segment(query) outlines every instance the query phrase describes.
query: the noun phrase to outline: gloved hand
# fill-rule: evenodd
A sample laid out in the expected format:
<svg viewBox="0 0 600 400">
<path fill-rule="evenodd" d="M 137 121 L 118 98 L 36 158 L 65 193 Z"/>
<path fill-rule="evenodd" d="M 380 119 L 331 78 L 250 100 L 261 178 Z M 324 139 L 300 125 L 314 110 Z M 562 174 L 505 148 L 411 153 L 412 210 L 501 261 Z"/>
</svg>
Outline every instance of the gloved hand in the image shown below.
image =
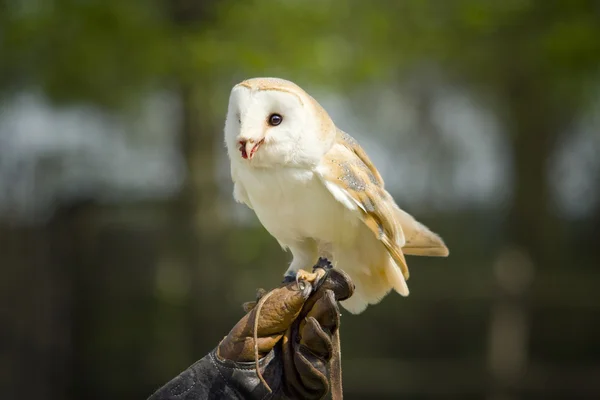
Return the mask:
<svg viewBox="0 0 600 400">
<path fill-rule="evenodd" d="M 298 282 L 287 283 L 261 296 L 255 304 L 249 306 L 246 314 L 213 351 L 156 392 L 151 400 L 182 399 L 194 400 L 223 398 L 238 399 L 322 399 L 330 389 L 330 362 L 339 346 L 335 341 L 339 326 L 339 309 L 336 301 L 347 299 L 352 295 L 354 287 L 347 275 L 341 271 L 332 269 L 325 260 L 320 260 L 314 270 L 315 274 L 300 274 Z M 340 379 L 340 375 L 333 374 L 334 384 Z M 339 364 L 332 370 L 339 373 Z"/>
</svg>

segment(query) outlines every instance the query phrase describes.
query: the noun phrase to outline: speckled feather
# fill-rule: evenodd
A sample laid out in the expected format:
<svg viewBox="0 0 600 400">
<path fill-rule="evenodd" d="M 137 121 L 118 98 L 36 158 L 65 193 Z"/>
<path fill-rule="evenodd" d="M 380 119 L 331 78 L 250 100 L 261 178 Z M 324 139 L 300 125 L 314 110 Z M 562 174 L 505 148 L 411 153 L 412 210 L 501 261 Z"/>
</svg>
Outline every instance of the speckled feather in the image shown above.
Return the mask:
<svg viewBox="0 0 600 400">
<path fill-rule="evenodd" d="M 390 205 L 391 196 L 385 191 L 383 180 L 371 161 L 355 140 L 348 134 L 338 129 L 336 139 L 336 145 L 325 156 L 320 169 L 323 179 L 341 187 L 352 199 L 359 208 L 362 220 L 371 231 L 383 244 L 400 267 L 405 279 L 409 279 L 409 272 L 401 248 L 404 244 L 404 236 L 401 227 L 396 221 L 394 207 Z"/>
</svg>

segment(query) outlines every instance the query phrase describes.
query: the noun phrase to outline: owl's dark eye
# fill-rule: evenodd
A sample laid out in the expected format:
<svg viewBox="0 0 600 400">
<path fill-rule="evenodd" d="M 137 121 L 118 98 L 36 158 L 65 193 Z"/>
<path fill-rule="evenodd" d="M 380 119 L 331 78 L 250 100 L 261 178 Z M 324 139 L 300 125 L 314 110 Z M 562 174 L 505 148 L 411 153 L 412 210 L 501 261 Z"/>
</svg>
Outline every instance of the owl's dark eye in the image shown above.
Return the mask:
<svg viewBox="0 0 600 400">
<path fill-rule="evenodd" d="M 270 115 L 268 121 L 269 125 L 273 126 L 277 126 L 278 125 L 282 122 L 283 118 L 280 114 L 277 114 L 275 113 Z"/>
</svg>

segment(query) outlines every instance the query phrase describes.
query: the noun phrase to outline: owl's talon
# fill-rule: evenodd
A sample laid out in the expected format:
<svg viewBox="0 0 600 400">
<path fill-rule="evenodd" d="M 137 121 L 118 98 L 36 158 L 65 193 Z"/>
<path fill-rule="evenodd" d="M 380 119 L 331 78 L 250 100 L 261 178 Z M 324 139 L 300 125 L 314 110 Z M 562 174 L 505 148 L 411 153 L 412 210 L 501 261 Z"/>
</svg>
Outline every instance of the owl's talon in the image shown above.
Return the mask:
<svg viewBox="0 0 600 400">
<path fill-rule="evenodd" d="M 306 281 L 310 283 L 314 286 L 318 284 L 326 274 L 326 270 L 320 268 L 314 270 L 316 271 L 311 273 L 301 269 L 297 271 L 296 280 L 302 280 Z"/>
<path fill-rule="evenodd" d="M 333 268 L 332 264 L 325 258 L 320 257 L 313 267 L 313 272 L 308 272 L 302 269 L 290 272 L 291 271 L 286 272 L 282 284 L 286 285 L 295 282 L 298 287 L 300 287 L 300 281 L 305 281 L 311 284 L 315 288 L 319 286 L 332 268 Z"/>
<path fill-rule="evenodd" d="M 308 282 L 312 283 L 314 280 L 313 274 L 301 269 L 300 269 L 296 272 L 296 276 L 295 278 L 297 283 L 300 280 L 308 281 Z"/>
</svg>

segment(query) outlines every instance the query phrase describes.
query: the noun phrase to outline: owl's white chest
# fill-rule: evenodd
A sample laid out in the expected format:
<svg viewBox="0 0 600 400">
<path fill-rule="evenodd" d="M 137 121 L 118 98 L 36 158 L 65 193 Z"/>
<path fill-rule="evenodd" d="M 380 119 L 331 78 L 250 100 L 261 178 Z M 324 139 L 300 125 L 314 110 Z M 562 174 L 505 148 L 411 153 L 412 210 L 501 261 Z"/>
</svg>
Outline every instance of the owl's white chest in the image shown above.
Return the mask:
<svg viewBox="0 0 600 400">
<path fill-rule="evenodd" d="M 306 238 L 310 238 L 324 244 L 329 243 L 341 244 L 352 241 L 356 234 L 357 218 L 331 195 L 314 171 L 306 169 L 280 168 L 282 169 L 245 169 L 239 173 L 238 184 L 242 185 L 257 216 L 265 228 L 281 243 L 285 245 L 291 245 Z"/>
</svg>

